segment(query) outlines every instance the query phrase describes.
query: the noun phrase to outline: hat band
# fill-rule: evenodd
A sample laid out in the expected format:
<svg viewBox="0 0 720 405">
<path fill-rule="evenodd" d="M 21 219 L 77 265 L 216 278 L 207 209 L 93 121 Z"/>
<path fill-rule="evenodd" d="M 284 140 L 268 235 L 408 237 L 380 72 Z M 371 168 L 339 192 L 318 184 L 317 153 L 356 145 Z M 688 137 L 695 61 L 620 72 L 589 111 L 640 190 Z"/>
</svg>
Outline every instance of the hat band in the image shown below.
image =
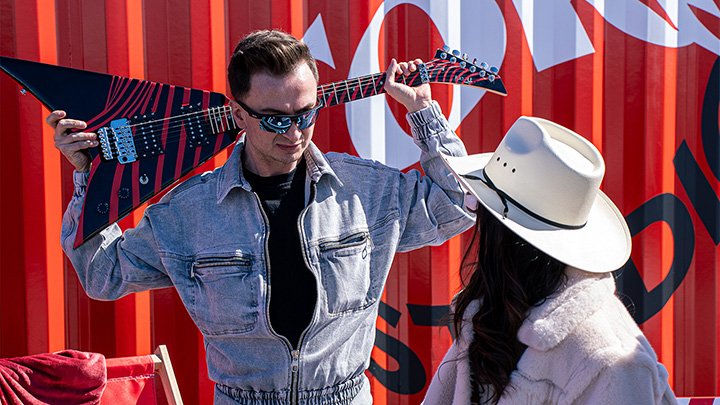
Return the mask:
<svg viewBox="0 0 720 405">
<path fill-rule="evenodd" d="M 556 222 L 537 214 L 519 203 L 507 194 L 495 186 L 491 179 L 487 175 L 485 169 L 482 172 L 484 178 L 469 174 L 463 174 L 462 176 L 469 179 L 481 181 L 497 194 L 501 200 L 504 206 L 503 218 L 507 218 L 508 209 L 507 201 L 509 201 L 523 212 L 542 222 L 555 227 L 566 229 L 579 229 L 585 226 L 587 222 L 581 225 L 569 225 Z"/>
</svg>

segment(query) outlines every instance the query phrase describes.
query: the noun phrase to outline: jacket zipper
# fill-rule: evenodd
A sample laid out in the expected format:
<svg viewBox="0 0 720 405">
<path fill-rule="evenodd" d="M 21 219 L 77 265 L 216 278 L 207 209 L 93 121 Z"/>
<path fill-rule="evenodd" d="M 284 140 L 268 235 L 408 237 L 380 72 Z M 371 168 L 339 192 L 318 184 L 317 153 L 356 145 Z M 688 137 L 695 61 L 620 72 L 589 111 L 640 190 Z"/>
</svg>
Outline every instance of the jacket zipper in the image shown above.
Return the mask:
<svg viewBox="0 0 720 405">
<path fill-rule="evenodd" d="M 333 249 L 357 246 L 367 243 L 372 250 L 374 247 L 369 231 L 362 231 L 343 237 L 342 239 L 324 242 L 319 245 L 319 249 L 322 251 L 332 250 Z"/>
<path fill-rule="evenodd" d="M 291 404 L 295 405 L 298 404 L 298 398 L 299 368 L 299 349 L 291 351 L 291 387 L 290 398 Z"/>
<path fill-rule="evenodd" d="M 300 350 L 306 334 L 312 325 L 316 322 L 317 306 L 317 297 L 316 299 L 315 309 L 310 323 L 301 334 L 298 341 L 298 349 L 291 351 L 292 362 L 291 367 L 292 376 L 291 383 L 291 404 L 295 405 L 298 403 L 299 387 L 299 360 Z M 311 201 L 315 194 L 315 183 L 311 182 L 310 198 L 306 206 L 299 215 L 297 223 L 302 254 L 306 266 L 318 283 L 315 274 L 312 270 L 307 257 L 306 250 L 305 236 L 303 230 L 303 225 L 305 216 Z"/>
<path fill-rule="evenodd" d="M 290 404 L 297 405 L 300 379 L 300 348 L 307 332 L 310 327 L 309 325 L 302 333 L 298 342 L 298 348 L 294 350 L 288 339 L 284 336 L 278 335 L 271 327 L 270 330 L 276 337 L 284 342 L 290 353 Z M 270 229 L 269 222 L 262 207 L 262 203 L 257 193 L 253 192 L 267 229 L 265 236 L 265 264 L 267 268 L 267 285 L 271 287 L 270 282 L 270 255 L 268 251 L 268 243 L 270 239 Z M 298 221 L 298 226 L 300 238 L 300 245 L 303 255 L 303 259 L 308 269 L 310 268 L 305 251 L 305 241 L 302 230 L 301 224 L 308 207 L 306 206 L 300 213 Z M 270 318 L 270 297 L 272 289 L 268 288 L 267 298 L 265 301 L 265 317 L 269 322 Z M 315 313 L 313 313 L 313 318 L 310 322 L 311 326 L 315 319 Z M 313 191 L 314 192 L 315 183 L 312 183 Z M 317 300 L 314 305 L 317 309 Z"/>
<path fill-rule="evenodd" d="M 292 346 L 287 338 L 276 333 L 271 326 L 269 329 L 273 335 L 285 343 L 291 356 L 291 392 L 290 396 L 292 405 L 297 405 L 297 393 L 299 362 L 299 350 L 293 350 Z M 265 234 L 264 247 L 264 253 L 267 271 L 267 286 L 268 284 L 267 296 L 265 305 L 266 309 L 266 319 L 269 323 L 270 318 L 269 311 L 269 304 L 271 296 L 271 285 L 270 281 L 271 277 L 271 270 L 269 254 L 269 236 L 270 232 L 269 225 L 269 221 L 264 211 L 259 197 L 257 193 L 253 192 L 257 202 L 267 230 Z"/>
</svg>

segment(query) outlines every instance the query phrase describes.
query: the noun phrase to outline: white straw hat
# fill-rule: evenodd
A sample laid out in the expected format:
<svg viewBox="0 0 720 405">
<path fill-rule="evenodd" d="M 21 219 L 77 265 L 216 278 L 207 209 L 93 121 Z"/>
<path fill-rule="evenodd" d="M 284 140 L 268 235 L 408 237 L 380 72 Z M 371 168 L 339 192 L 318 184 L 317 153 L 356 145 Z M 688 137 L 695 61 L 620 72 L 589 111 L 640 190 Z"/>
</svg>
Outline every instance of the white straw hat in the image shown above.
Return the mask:
<svg viewBox="0 0 720 405">
<path fill-rule="evenodd" d="M 579 135 L 553 122 L 534 117 L 520 117 L 509 130 L 494 153 L 480 154 L 462 157 L 443 156 L 446 163 L 460 183 L 478 199 L 504 225 L 538 249 L 561 262 L 584 271 L 600 273 L 616 270 L 629 259 L 631 248 L 631 237 L 625 220 L 615 205 L 599 188 L 604 175 L 605 167 L 602 157 L 594 145 Z"/>
</svg>

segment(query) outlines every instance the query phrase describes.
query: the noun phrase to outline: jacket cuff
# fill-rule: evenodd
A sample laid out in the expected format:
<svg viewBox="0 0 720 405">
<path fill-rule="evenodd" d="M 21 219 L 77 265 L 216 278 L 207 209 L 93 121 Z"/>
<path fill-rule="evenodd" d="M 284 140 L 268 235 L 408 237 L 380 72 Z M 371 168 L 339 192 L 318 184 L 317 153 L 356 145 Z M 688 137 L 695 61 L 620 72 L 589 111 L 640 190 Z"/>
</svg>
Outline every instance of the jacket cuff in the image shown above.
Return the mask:
<svg viewBox="0 0 720 405">
<path fill-rule="evenodd" d="M 443 131 L 449 130 L 449 125 L 438 103 L 434 99 L 431 105 L 421 110 L 411 113 L 407 113 L 406 118 L 410 125 L 413 136 L 419 139 L 424 139 Z"/>
<path fill-rule="evenodd" d="M 73 197 L 84 197 L 89 178 L 89 172 L 80 172 L 74 171 L 73 174 L 74 192 Z"/>
<path fill-rule="evenodd" d="M 424 109 L 411 113 L 407 113 L 407 119 L 411 126 L 415 128 L 425 125 L 430 122 L 437 119 L 442 116 L 442 112 L 438 103 L 434 100 L 432 100 L 432 104 Z"/>
</svg>

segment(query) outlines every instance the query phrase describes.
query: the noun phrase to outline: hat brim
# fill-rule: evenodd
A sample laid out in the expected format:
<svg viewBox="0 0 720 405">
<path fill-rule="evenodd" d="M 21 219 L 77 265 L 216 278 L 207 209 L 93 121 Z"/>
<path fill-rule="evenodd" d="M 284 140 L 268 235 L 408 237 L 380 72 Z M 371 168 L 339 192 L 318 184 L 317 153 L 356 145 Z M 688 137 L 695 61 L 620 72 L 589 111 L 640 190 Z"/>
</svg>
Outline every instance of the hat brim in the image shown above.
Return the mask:
<svg viewBox="0 0 720 405">
<path fill-rule="evenodd" d="M 511 202 L 507 202 L 508 211 L 506 218 L 503 214 L 505 207 L 498 194 L 481 181 L 473 178 L 482 178 L 482 170 L 494 154 L 488 153 L 459 157 L 443 155 L 443 159 L 460 183 L 471 193 L 506 227 L 541 251 L 563 263 L 587 272 L 600 273 L 613 271 L 623 266 L 630 256 L 631 248 L 631 237 L 625 221 L 615 204 L 599 189 L 585 225 L 577 229 L 566 229 L 553 226 L 536 219 L 522 211 Z M 463 176 L 469 174 L 473 179 Z"/>
</svg>

